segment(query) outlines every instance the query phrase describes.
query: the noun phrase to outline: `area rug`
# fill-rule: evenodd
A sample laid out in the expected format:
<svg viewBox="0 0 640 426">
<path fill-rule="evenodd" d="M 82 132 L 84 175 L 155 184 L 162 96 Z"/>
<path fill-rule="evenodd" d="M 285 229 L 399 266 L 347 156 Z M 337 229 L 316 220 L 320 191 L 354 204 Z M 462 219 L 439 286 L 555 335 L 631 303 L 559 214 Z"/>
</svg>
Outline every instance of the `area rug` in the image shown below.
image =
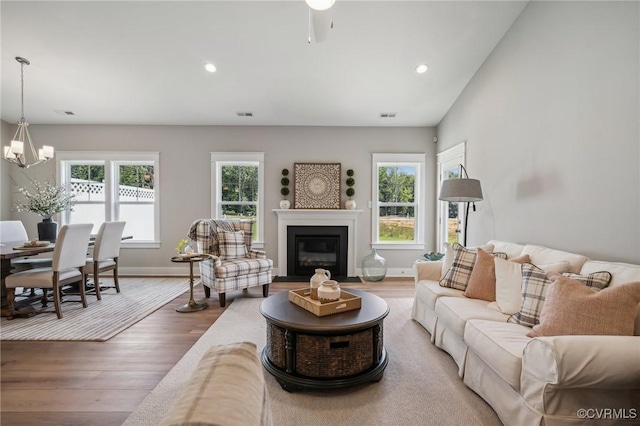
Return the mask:
<svg viewBox="0 0 640 426">
<path fill-rule="evenodd" d="M 108 289 L 101 292 L 102 300 L 98 301 L 94 295 L 87 295 L 88 307 L 83 309 L 81 303 L 62 303 L 63 319 L 57 319 L 56 313 L 42 313 L 29 318 L 17 318 L 10 320 L 3 317 L 0 323 L 0 340 L 52 340 L 75 341 L 105 341 L 139 321 L 189 289 L 189 281 L 185 278 L 146 278 L 138 277 L 134 278 L 119 278 L 121 293 L 116 293 L 115 289 Z M 112 285 L 112 279 L 103 279 L 103 285 Z"/>
<path fill-rule="evenodd" d="M 389 363 L 380 382 L 334 391 L 289 393 L 283 390 L 272 376 L 265 370 L 274 425 L 282 426 L 347 425 L 502 425 L 494 412 L 480 397 L 464 386 L 457 374 L 457 368 L 451 357 L 431 344 L 428 333 L 410 318 L 412 298 L 386 298 L 391 312 L 384 322 L 384 343 L 389 356 Z M 260 299 L 236 299 L 214 324 L 184 356 L 128 418 L 122 425 L 128 426 L 157 425 L 168 411 L 171 404 L 180 393 L 204 353 L 211 346 L 242 341 L 255 342 L 260 350 L 265 346 L 265 321 L 259 312 Z"/>
</svg>

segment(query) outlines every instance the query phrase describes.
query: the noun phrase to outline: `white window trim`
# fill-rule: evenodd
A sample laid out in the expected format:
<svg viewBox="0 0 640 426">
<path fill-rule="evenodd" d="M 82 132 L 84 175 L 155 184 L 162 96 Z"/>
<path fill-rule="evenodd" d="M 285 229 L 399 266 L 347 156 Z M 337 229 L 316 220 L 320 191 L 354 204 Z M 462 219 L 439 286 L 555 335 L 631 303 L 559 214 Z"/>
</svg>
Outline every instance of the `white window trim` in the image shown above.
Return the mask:
<svg viewBox="0 0 640 426">
<path fill-rule="evenodd" d="M 159 166 L 160 156 L 159 152 L 134 152 L 112 151 L 56 151 L 56 168 L 58 183 L 64 180 L 66 169 L 63 165 L 64 162 L 99 162 L 105 165 L 105 179 L 111 184 L 105 186 L 105 198 L 112 199 L 115 183 L 112 178 L 113 172 L 113 167 L 124 162 L 154 162 L 154 185 L 160 188 L 160 179 Z M 160 191 L 155 192 L 154 213 L 154 234 L 156 239 L 153 241 L 122 240 L 122 246 L 128 248 L 160 248 L 161 243 L 160 230 Z M 113 201 L 107 205 L 109 207 L 105 213 L 105 220 L 111 221 L 115 214 L 115 205 Z M 66 218 L 62 215 L 62 225 L 64 225 Z"/>
<path fill-rule="evenodd" d="M 465 166 L 466 152 L 466 142 L 462 142 L 437 154 L 437 177 L 436 182 L 438 186 L 436 192 L 439 196 L 443 172 L 454 166 L 459 165 Z M 446 228 L 443 221 L 448 217 L 447 207 L 449 203 L 438 200 L 437 216 L 436 221 L 438 251 L 442 250 L 447 235 Z M 459 203 L 458 209 L 460 221 L 460 229 L 464 230 L 464 217 L 460 213 L 463 207 L 463 203 Z M 463 231 L 462 230 L 458 238 L 464 239 Z"/>
<path fill-rule="evenodd" d="M 425 206 L 426 196 L 424 180 L 425 176 L 426 154 L 422 153 L 372 153 L 372 214 L 371 247 L 378 249 L 401 250 L 423 250 L 425 247 Z M 415 211 L 414 209 L 416 231 L 415 229 L 416 240 L 411 242 L 404 243 L 398 242 L 384 242 L 378 240 L 379 228 L 378 171 L 378 167 L 386 165 L 396 165 L 400 163 L 404 163 L 416 166 L 416 170 Z"/>
<path fill-rule="evenodd" d="M 219 183 L 221 179 L 221 171 L 218 165 L 229 165 L 247 163 L 258 163 L 258 192 L 257 215 L 258 234 L 252 244 L 252 248 L 260 249 L 264 247 L 264 163 L 264 152 L 211 152 L 210 154 L 212 183 L 211 188 L 211 218 L 218 218 L 219 206 L 222 201 L 222 194 L 219 190 Z"/>
</svg>

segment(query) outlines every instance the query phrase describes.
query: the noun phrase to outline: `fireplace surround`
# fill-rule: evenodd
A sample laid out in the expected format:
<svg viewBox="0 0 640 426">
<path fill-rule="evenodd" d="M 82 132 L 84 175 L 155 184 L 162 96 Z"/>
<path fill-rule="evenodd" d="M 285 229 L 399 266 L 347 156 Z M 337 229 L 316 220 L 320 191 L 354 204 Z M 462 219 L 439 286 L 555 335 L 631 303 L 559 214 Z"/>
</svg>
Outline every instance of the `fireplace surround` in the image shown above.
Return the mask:
<svg viewBox="0 0 640 426">
<path fill-rule="evenodd" d="M 288 227 L 342 227 L 346 228 L 346 276 L 351 277 L 357 276 L 356 270 L 357 248 L 357 219 L 363 210 L 342 210 L 298 209 L 273 209 L 278 217 L 278 265 L 276 274 L 281 277 L 285 277 L 289 275 L 288 258 L 288 248 L 287 235 Z M 312 273 L 307 276 L 311 277 Z"/>
</svg>

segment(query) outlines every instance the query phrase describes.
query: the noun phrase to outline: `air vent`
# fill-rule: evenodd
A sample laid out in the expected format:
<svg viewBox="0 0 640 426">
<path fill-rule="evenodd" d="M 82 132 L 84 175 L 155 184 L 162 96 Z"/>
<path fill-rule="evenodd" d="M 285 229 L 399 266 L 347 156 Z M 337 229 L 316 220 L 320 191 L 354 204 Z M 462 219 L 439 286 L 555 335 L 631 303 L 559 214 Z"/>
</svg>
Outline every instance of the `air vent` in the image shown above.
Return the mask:
<svg viewBox="0 0 640 426">
<path fill-rule="evenodd" d="M 55 110 L 56 113 L 60 115 L 66 115 L 71 116 L 75 115 L 75 113 L 71 111 L 57 110 Z"/>
<path fill-rule="evenodd" d="M 253 113 L 251 112 L 237 112 L 237 115 L 240 117 L 253 117 Z"/>
<path fill-rule="evenodd" d="M 380 113 L 380 118 L 394 118 L 396 117 L 396 113 Z"/>
</svg>

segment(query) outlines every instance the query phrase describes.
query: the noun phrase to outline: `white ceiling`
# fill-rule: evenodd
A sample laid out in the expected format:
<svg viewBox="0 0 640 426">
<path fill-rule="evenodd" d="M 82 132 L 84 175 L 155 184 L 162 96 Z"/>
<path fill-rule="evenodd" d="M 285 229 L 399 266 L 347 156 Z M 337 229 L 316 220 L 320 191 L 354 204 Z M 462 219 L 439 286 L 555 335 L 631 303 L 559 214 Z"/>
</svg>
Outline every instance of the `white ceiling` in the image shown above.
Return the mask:
<svg viewBox="0 0 640 426">
<path fill-rule="evenodd" d="M 436 126 L 527 3 L 523 1 L 337 1 L 331 11 L 334 25 L 325 42 L 308 44 L 308 8 L 303 1 L 185 1 L 41 2 L 1 1 L 1 119 L 12 124 L 20 119 L 20 67 L 13 57 L 23 56 L 32 62 L 25 69 L 25 117 L 29 123 L 42 124 L 299 125 L 314 126 Z M 213 62 L 219 70 L 212 75 L 203 69 L 205 62 Z M 414 68 L 421 63 L 429 64 L 428 72 L 419 76 Z M 379 113 L 398 113 L 395 119 L 382 119 Z M 236 112 L 252 112 L 254 117 L 238 117 Z M 59 115 L 55 110 L 72 111 L 74 116 Z"/>
</svg>

